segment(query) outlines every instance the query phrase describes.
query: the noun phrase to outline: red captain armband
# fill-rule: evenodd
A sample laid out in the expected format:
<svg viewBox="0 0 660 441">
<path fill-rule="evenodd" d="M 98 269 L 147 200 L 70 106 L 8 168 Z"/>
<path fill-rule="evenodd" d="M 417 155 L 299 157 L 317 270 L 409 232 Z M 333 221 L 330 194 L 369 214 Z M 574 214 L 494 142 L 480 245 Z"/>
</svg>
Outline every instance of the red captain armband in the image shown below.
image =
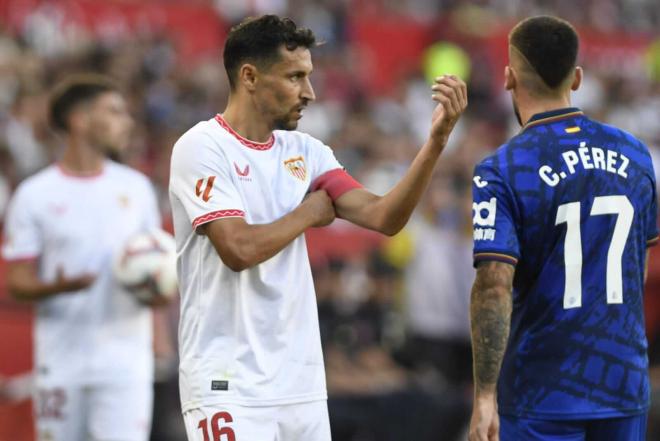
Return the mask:
<svg viewBox="0 0 660 441">
<path fill-rule="evenodd" d="M 347 192 L 353 189 L 364 187 L 358 182 L 343 169 L 339 168 L 328 171 L 316 179 L 311 186 L 311 191 L 325 190 L 329 197 L 334 201 Z"/>
</svg>

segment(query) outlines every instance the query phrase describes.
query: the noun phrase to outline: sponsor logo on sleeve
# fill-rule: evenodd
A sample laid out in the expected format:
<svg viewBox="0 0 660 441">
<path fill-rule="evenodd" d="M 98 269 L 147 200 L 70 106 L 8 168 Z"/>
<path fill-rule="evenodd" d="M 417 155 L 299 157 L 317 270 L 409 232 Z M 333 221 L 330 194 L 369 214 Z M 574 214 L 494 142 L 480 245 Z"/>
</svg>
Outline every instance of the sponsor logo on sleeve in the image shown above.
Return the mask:
<svg viewBox="0 0 660 441">
<path fill-rule="evenodd" d="M 493 196 L 489 201 L 477 202 L 473 202 L 473 213 L 474 235 L 474 240 L 495 240 L 495 236 L 496 230 L 493 228 L 480 228 L 483 227 L 494 227 L 495 223 L 497 208 L 497 199 Z"/>
<path fill-rule="evenodd" d="M 196 184 L 195 192 L 196 196 L 201 198 L 204 202 L 208 202 L 212 196 L 211 193 L 214 184 L 215 176 L 210 176 L 210 177 L 199 179 Z"/>
</svg>

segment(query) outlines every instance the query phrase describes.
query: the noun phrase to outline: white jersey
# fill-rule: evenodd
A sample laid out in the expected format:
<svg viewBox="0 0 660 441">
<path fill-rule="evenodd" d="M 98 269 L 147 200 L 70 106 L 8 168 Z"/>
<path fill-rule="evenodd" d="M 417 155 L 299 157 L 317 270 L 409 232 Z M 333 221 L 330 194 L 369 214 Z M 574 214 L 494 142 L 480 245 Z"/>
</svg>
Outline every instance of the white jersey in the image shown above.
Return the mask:
<svg viewBox="0 0 660 441">
<path fill-rule="evenodd" d="M 251 269 L 236 273 L 223 264 L 209 238 L 194 231 L 199 225 L 226 217 L 244 217 L 247 224 L 264 224 L 273 222 L 294 210 L 301 202 L 315 179 L 329 171 L 341 169 L 330 148 L 308 135 L 293 131 L 275 131 L 269 142 L 256 143 L 243 138 L 232 130 L 221 117 L 199 123 L 182 136 L 174 146 L 171 166 L 170 195 L 178 253 L 178 271 L 181 296 L 180 345 L 180 386 L 183 411 L 214 404 L 229 403 L 251 406 L 289 404 L 326 398 L 325 379 L 315 295 L 304 235 L 301 235 L 275 256 Z"/>
<path fill-rule="evenodd" d="M 132 295 L 121 288 L 112 276 L 111 265 L 113 254 L 129 236 L 139 231 L 160 226 L 159 212 L 153 188 L 145 176 L 125 166 L 107 160 L 100 175 L 92 177 L 72 176 L 55 164 L 20 183 L 11 202 L 5 226 L 4 258 L 8 260 L 37 259 L 39 276 L 44 282 L 53 282 L 60 268 L 69 278 L 89 273 L 98 276 L 89 288 L 78 292 L 59 294 L 37 303 L 34 342 L 37 381 L 73 384 L 144 378 L 149 381 L 153 373 L 152 326 L 150 309 L 140 305 Z"/>
</svg>

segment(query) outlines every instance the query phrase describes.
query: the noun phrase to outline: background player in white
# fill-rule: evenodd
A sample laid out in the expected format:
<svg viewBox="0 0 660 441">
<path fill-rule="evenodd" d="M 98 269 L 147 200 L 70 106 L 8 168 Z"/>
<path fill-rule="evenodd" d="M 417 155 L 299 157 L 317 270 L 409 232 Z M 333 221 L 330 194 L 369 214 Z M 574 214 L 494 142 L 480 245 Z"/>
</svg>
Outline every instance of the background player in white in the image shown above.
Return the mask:
<svg viewBox="0 0 660 441">
<path fill-rule="evenodd" d="M 8 261 L 8 289 L 16 298 L 38 302 L 34 336 L 36 385 L 35 414 L 39 439 L 57 441 L 143 441 L 148 439 L 151 419 L 153 362 L 151 311 L 117 285 L 111 274 L 112 255 L 127 237 L 139 231 L 160 226 L 160 220 L 155 195 L 147 178 L 134 170 L 106 159 L 106 153 L 124 149 L 128 143 L 132 122 L 126 103 L 114 85 L 106 78 L 94 75 L 81 75 L 70 78 L 55 89 L 49 109 L 52 125 L 64 133 L 66 144 L 60 161 L 27 179 L 18 187 L 9 208 L 3 254 Z"/>
<path fill-rule="evenodd" d="M 391 235 L 403 228 L 429 181 L 434 165 L 467 101 L 466 85 L 459 79 L 447 76 L 439 78 L 433 88 L 433 97 L 439 104 L 433 114 L 431 135 L 400 182 L 382 198 L 363 189 L 342 169 L 329 147 L 307 135 L 294 131 L 306 105 L 315 99 L 310 80 L 312 69 L 310 49 L 316 42 L 311 30 L 297 28 L 293 21 L 270 15 L 248 20 L 232 29 L 225 44 L 224 61 L 232 90 L 224 113 L 191 128 L 175 145 L 172 157 L 170 191 L 179 258 L 178 265 L 182 303 L 180 330 L 180 384 L 184 416 L 189 440 L 256 440 L 317 441 L 330 439 L 323 364 L 314 291 L 303 233 L 306 227 L 328 225 L 336 215 L 359 225 Z"/>
</svg>

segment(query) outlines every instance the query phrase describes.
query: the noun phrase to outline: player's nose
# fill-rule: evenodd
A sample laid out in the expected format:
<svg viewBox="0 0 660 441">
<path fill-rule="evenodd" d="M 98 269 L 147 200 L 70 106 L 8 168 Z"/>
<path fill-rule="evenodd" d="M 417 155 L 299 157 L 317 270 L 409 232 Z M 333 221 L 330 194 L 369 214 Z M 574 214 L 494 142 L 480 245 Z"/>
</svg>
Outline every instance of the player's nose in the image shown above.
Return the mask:
<svg viewBox="0 0 660 441">
<path fill-rule="evenodd" d="M 301 91 L 301 98 L 307 102 L 311 102 L 315 100 L 316 98 L 313 88 L 309 79 L 307 78 L 306 77 L 303 87 Z"/>
</svg>

